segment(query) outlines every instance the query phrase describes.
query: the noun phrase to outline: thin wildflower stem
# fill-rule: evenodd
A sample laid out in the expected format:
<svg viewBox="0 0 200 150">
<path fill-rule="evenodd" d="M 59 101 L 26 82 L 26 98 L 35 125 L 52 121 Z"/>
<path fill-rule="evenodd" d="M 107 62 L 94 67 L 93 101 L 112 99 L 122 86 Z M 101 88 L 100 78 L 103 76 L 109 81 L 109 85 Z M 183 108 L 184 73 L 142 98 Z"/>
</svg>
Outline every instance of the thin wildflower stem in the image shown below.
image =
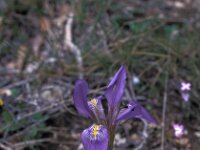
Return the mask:
<svg viewBox="0 0 200 150">
<path fill-rule="evenodd" d="M 108 150 L 113 150 L 114 143 L 115 133 L 115 126 L 111 126 L 110 128 L 109 135 L 109 139 Z"/>
<path fill-rule="evenodd" d="M 168 71 L 166 74 L 165 85 L 165 89 L 163 99 L 163 104 L 162 119 L 162 126 L 161 141 L 161 150 L 164 150 L 165 134 L 165 126 L 166 112 L 167 97 L 167 92 L 168 84 L 167 86 L 168 82 Z"/>
</svg>

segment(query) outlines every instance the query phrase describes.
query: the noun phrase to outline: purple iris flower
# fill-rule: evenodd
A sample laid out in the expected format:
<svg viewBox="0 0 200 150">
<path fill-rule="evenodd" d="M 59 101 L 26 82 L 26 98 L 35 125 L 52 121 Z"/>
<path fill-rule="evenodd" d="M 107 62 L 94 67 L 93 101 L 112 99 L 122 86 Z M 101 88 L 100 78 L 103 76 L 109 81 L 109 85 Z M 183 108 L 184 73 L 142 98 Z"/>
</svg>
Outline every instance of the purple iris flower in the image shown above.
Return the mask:
<svg viewBox="0 0 200 150">
<path fill-rule="evenodd" d="M 88 118 L 93 120 L 94 124 L 89 127 L 82 132 L 81 136 L 81 140 L 83 144 L 85 150 L 107 150 L 107 149 L 111 150 L 112 148 L 115 134 L 115 130 L 120 121 L 126 120 L 134 118 L 139 118 L 144 119 L 151 123 L 156 123 L 154 119 L 150 115 L 139 103 L 133 100 L 128 104 L 126 108 L 119 110 L 122 96 L 124 91 L 125 82 L 126 78 L 126 71 L 124 66 L 121 66 L 108 85 L 105 92 L 105 96 L 107 100 L 108 105 L 108 109 L 107 114 L 104 113 L 104 109 L 102 105 L 102 98 L 101 96 L 88 100 L 87 97 L 88 89 L 88 85 L 86 81 L 80 80 L 76 81 L 74 92 L 74 103 L 77 110 L 81 115 Z"/>
</svg>

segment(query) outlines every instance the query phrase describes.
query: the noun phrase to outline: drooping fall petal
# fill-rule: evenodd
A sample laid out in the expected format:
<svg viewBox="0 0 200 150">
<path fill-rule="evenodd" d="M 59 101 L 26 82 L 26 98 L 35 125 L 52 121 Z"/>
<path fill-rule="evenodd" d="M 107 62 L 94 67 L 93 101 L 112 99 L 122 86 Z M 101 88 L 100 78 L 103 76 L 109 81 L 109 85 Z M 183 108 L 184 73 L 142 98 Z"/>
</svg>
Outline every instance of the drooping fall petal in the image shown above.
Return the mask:
<svg viewBox="0 0 200 150">
<path fill-rule="evenodd" d="M 81 115 L 90 118 L 88 117 L 92 118 L 91 116 L 92 112 L 89 107 L 88 104 L 87 100 L 88 86 L 87 82 L 83 80 L 78 80 L 75 85 L 73 97 L 75 106 L 77 110 Z"/>
<path fill-rule="evenodd" d="M 112 109 L 117 108 L 119 104 L 123 93 L 124 91 L 125 82 L 126 76 L 126 71 L 124 67 L 125 66 L 121 66 L 120 68 L 114 76 L 111 81 L 107 87 L 105 94 L 106 98 L 107 98 L 109 107 Z"/>
<path fill-rule="evenodd" d="M 81 135 L 81 140 L 83 144 L 84 148 L 84 150 L 107 150 L 108 144 L 108 132 L 106 128 L 104 126 L 100 125 L 93 124 L 93 125 L 83 131 Z"/>
<path fill-rule="evenodd" d="M 144 119 L 150 123 L 156 123 L 155 119 L 152 117 L 151 116 L 147 110 L 137 102 L 136 101 L 132 101 L 132 102 L 128 104 L 128 108 L 126 108 L 119 113 L 117 118 L 115 122 L 116 123 L 117 123 L 122 120 L 126 120 L 134 118 L 139 118 Z"/>
</svg>

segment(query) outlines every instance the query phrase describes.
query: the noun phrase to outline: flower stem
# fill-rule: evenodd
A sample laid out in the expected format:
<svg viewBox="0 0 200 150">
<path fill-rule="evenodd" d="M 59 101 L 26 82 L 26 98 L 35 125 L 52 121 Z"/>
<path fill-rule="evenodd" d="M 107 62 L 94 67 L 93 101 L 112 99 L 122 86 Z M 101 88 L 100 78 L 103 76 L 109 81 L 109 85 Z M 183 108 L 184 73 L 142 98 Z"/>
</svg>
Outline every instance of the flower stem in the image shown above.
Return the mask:
<svg viewBox="0 0 200 150">
<path fill-rule="evenodd" d="M 113 126 L 110 128 L 109 135 L 109 141 L 108 150 L 113 150 L 114 141 L 115 135 L 115 126 Z"/>
</svg>

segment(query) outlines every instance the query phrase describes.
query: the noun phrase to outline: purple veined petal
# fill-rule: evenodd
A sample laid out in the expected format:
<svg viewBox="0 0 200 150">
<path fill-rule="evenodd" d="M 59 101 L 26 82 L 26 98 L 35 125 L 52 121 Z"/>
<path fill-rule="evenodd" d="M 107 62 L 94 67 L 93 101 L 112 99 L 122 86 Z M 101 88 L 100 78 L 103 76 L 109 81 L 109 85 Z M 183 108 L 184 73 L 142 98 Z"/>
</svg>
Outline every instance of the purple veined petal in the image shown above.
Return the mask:
<svg viewBox="0 0 200 150">
<path fill-rule="evenodd" d="M 83 131 L 81 135 L 81 140 L 83 144 L 84 148 L 84 150 L 107 150 L 108 144 L 108 132 L 106 128 L 104 126 L 100 125 L 93 124 L 93 125 Z"/>
<path fill-rule="evenodd" d="M 77 110 L 81 115 L 90 118 L 88 117 L 92 118 L 91 116 L 92 112 L 89 107 L 88 104 L 87 100 L 88 86 L 87 82 L 83 80 L 80 80 L 76 81 L 76 82 L 73 95 L 74 103 Z"/>
<path fill-rule="evenodd" d="M 100 96 L 98 97 L 93 99 L 89 101 L 88 100 L 88 105 L 91 110 L 92 110 L 98 120 L 99 117 L 101 119 L 105 119 L 105 115 L 104 110 L 102 104 L 102 96 Z"/>
<path fill-rule="evenodd" d="M 115 122 L 116 123 L 117 123 L 122 120 L 126 120 L 134 118 L 139 118 L 144 119 L 150 123 L 156 123 L 155 119 L 152 117 L 151 116 L 147 110 L 137 102 L 136 101 L 132 101 L 132 102 L 128 104 L 128 108 L 126 108 L 119 113 L 117 118 Z"/>
<path fill-rule="evenodd" d="M 114 76 L 111 81 L 107 87 L 105 94 L 106 98 L 107 98 L 109 107 L 112 109 L 113 109 L 119 105 L 122 95 L 124 91 L 125 82 L 126 76 L 126 71 L 124 66 L 121 66 L 120 68 Z"/>
</svg>

